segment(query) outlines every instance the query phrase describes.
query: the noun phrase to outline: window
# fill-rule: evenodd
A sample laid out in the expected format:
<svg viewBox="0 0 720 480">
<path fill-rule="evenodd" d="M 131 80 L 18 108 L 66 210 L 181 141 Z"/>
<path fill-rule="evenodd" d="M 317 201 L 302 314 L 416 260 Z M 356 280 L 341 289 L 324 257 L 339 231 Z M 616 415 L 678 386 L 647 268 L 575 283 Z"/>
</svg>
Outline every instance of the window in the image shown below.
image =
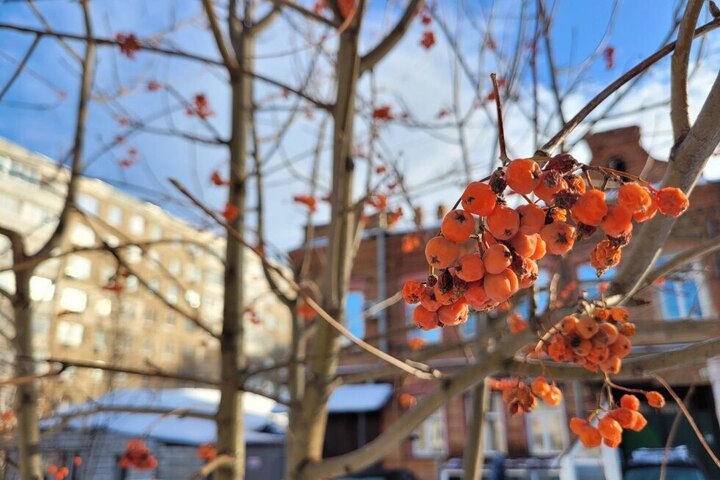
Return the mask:
<svg viewBox="0 0 720 480">
<path fill-rule="evenodd" d="M 75 204 L 79 210 L 88 214 L 95 216 L 99 213 L 99 203 L 97 199 L 91 196 L 86 194 L 81 193 L 76 195 L 75 200 Z"/>
<path fill-rule="evenodd" d="M 22 215 L 27 222 L 32 225 L 37 225 L 43 222 L 45 215 L 44 210 L 36 205 L 29 203 L 24 203 L 23 208 Z"/>
<path fill-rule="evenodd" d="M 92 262 L 90 258 L 76 255 L 71 255 L 68 259 L 65 268 L 65 275 L 68 277 L 80 280 L 86 280 L 90 278 L 92 270 Z"/>
<path fill-rule="evenodd" d="M 101 369 L 97 369 L 97 368 L 91 370 L 91 378 L 94 383 L 100 383 L 103 381 L 104 377 L 104 371 Z"/>
<path fill-rule="evenodd" d="M 490 407 L 485 418 L 485 424 L 483 432 L 484 438 L 484 447 L 486 452 L 492 453 L 507 452 L 507 441 L 505 436 L 506 428 L 504 422 L 504 414 L 505 408 L 501 393 L 497 392 L 492 392 L 490 402 Z"/>
<path fill-rule="evenodd" d="M 173 343 L 168 341 L 165 344 L 163 352 L 163 358 L 166 360 L 172 360 L 174 357 L 175 351 L 175 347 Z"/>
<path fill-rule="evenodd" d="M 187 363 L 191 363 L 194 362 L 195 358 L 195 349 L 191 346 L 184 345 L 181 350 L 181 354 L 183 361 Z"/>
<path fill-rule="evenodd" d="M 694 262 L 687 265 L 683 270 L 674 272 L 657 286 L 657 294 L 659 298 L 662 318 L 669 320 L 706 318 L 712 314 L 713 309 L 711 300 L 709 300 L 710 294 L 707 289 L 702 264 Z M 673 256 L 663 256 L 656 261 L 658 266 L 666 264 Z"/>
<path fill-rule="evenodd" d="M 171 304 L 176 304 L 178 300 L 179 296 L 179 288 L 175 285 L 170 285 L 168 288 L 166 296 L 166 300 Z"/>
<path fill-rule="evenodd" d="M 7 291 L 11 293 L 15 293 L 15 277 L 13 271 L 7 271 L 3 272 L 0 272 L 0 287 Z"/>
<path fill-rule="evenodd" d="M 553 407 L 548 405 L 543 402 L 539 402 L 537 407 L 530 412 L 526 414 L 526 420 L 529 450 L 532 455 L 553 455 L 562 452 L 568 444 L 568 435 L 566 427 L 566 416 L 564 406 L 562 403 L 558 406 Z"/>
<path fill-rule="evenodd" d="M 145 222 L 144 218 L 138 215 L 133 215 L 129 221 L 129 228 L 130 232 L 134 235 L 142 235 L 145 229 Z"/>
<path fill-rule="evenodd" d="M 179 275 L 181 271 L 181 263 L 179 259 L 173 258 L 175 259 L 170 260 L 170 261 L 168 265 L 168 270 L 170 274 L 175 275 Z"/>
<path fill-rule="evenodd" d="M 600 298 L 600 284 L 611 281 L 614 277 L 616 273 L 616 269 L 612 268 L 605 271 L 601 277 L 598 277 L 596 270 L 591 264 L 583 264 L 578 267 L 577 273 L 578 281 L 580 284 L 580 288 L 588 292 L 588 299 L 596 299 Z"/>
<path fill-rule="evenodd" d="M 150 356 L 154 354 L 154 346 L 152 340 L 148 339 L 145 339 L 143 343 L 142 351 L 144 355 L 149 356 Z"/>
<path fill-rule="evenodd" d="M 95 352 L 104 352 L 107 348 L 107 336 L 105 332 L 100 330 L 96 330 L 93 335 L 93 348 Z"/>
<path fill-rule="evenodd" d="M 196 309 L 200 307 L 201 302 L 201 298 L 198 292 L 191 290 L 187 290 L 185 294 L 185 299 L 188 304 L 191 308 Z"/>
<path fill-rule="evenodd" d="M 201 270 L 196 266 L 191 264 L 186 266 L 185 273 L 185 277 L 188 282 L 193 283 L 198 283 L 201 279 Z"/>
<path fill-rule="evenodd" d="M 74 245 L 81 247 L 91 247 L 95 246 L 96 241 L 95 234 L 91 228 L 86 225 L 82 224 L 75 224 L 72 230 L 71 236 L 71 240 Z"/>
<path fill-rule="evenodd" d="M 136 313 L 136 307 L 135 303 L 131 302 L 124 302 L 120 304 L 120 313 L 126 317 L 134 320 Z"/>
<path fill-rule="evenodd" d="M 169 326 L 175 326 L 176 322 L 175 316 L 174 314 L 169 312 L 166 316 L 166 324 Z"/>
<path fill-rule="evenodd" d="M 363 314 L 364 302 L 364 296 L 362 292 L 356 291 L 352 291 L 347 294 L 345 305 L 346 324 L 351 333 L 352 333 L 359 338 L 363 338 L 365 334 L 365 323 Z M 345 340 L 349 342 L 346 338 Z"/>
<path fill-rule="evenodd" d="M 186 319 L 185 326 L 185 331 L 188 332 L 192 332 L 194 331 L 196 326 L 194 322 L 188 319 Z"/>
<path fill-rule="evenodd" d="M 132 339 L 130 335 L 122 332 L 118 334 L 116 341 L 116 349 L 120 354 L 124 354 L 128 353 L 131 349 L 132 345 Z"/>
<path fill-rule="evenodd" d="M 82 344 L 84 329 L 83 325 L 78 323 L 64 321 L 60 321 L 57 325 L 56 336 L 58 343 L 64 346 L 77 347 Z"/>
<path fill-rule="evenodd" d="M 142 258 L 142 249 L 136 245 L 131 245 L 127 247 L 125 254 L 125 258 L 128 263 L 134 264 L 140 262 Z"/>
<path fill-rule="evenodd" d="M 15 161 L 12 161 L 10 165 L 9 175 L 20 179 L 31 184 L 38 185 L 40 182 L 41 177 L 39 173 L 32 168 L 22 164 Z"/>
<path fill-rule="evenodd" d="M 157 318 L 157 314 L 155 309 L 153 308 L 148 307 L 147 309 L 146 307 L 144 314 L 144 318 L 146 326 L 154 326 Z"/>
<path fill-rule="evenodd" d="M 415 457 L 434 457 L 444 455 L 446 451 L 445 430 L 445 421 L 443 408 L 441 408 L 428 417 L 418 428 L 414 433 L 412 444 L 412 452 Z"/>
<path fill-rule="evenodd" d="M 150 230 L 150 236 L 151 240 L 159 240 L 163 237 L 162 236 L 163 233 L 161 228 L 157 225 L 153 225 Z"/>
<path fill-rule="evenodd" d="M 439 343 L 442 338 L 442 329 L 437 329 L 426 331 L 420 329 L 414 326 L 413 317 L 413 312 L 417 305 L 418 304 L 405 304 L 405 309 L 407 322 L 411 327 L 408 332 L 408 339 L 417 338 L 421 338 L 426 344 Z"/>
<path fill-rule="evenodd" d="M 114 206 L 109 206 L 107 213 L 107 222 L 112 225 L 117 226 L 121 225 L 123 221 L 123 214 L 122 210 L 118 207 Z"/>
<path fill-rule="evenodd" d="M 60 306 L 62 310 L 77 313 L 81 313 L 86 309 L 87 303 L 87 294 L 81 290 L 73 288 L 64 288 L 61 295 Z"/>
<path fill-rule="evenodd" d="M 131 292 L 135 292 L 138 288 L 139 282 L 138 278 L 134 275 L 129 275 L 126 279 L 126 291 Z"/>
<path fill-rule="evenodd" d="M 103 316 L 109 316 L 112 312 L 112 303 L 110 299 L 102 297 L 96 300 L 95 305 L 95 310 L 98 315 Z"/>
<path fill-rule="evenodd" d="M 206 277 L 206 282 L 211 284 L 220 286 L 224 285 L 224 271 L 220 270 L 206 270 L 205 279 Z"/>
<path fill-rule="evenodd" d="M 55 286 L 52 280 L 38 276 L 32 276 L 30 280 L 30 296 L 33 301 L 51 301 L 55 291 Z"/>
</svg>

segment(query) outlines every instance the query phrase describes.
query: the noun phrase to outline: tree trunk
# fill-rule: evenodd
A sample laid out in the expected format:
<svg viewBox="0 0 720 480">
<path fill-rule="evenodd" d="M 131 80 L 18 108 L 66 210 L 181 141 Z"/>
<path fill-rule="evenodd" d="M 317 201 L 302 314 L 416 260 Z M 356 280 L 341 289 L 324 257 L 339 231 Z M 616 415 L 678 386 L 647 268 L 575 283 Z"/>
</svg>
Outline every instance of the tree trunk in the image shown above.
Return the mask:
<svg viewBox="0 0 720 480">
<path fill-rule="evenodd" d="M 345 32 L 341 34 L 336 68 L 337 90 L 333 113 L 334 123 L 333 146 L 333 186 L 331 196 L 332 209 L 327 254 L 327 263 L 322 291 L 322 307 L 339 322 L 344 322 L 344 305 L 351 271 L 352 245 L 355 222 L 355 217 L 351 207 L 354 164 L 352 156 L 353 123 L 355 111 L 355 96 L 360 64 L 358 52 L 358 35 L 362 12 L 358 12 L 356 19 Z M 327 401 L 331 392 L 329 384 L 336 370 L 339 350 L 339 336 L 337 331 L 327 323 L 320 321 L 309 361 L 309 385 L 300 405 L 294 405 L 291 411 L 291 424 L 297 428 L 289 433 L 287 463 L 288 478 L 296 478 L 303 465 L 309 461 L 315 462 L 321 460 L 327 420 Z"/>
<path fill-rule="evenodd" d="M 490 404 L 491 391 L 490 391 L 487 377 L 482 383 L 474 387 L 472 391 L 471 398 L 472 418 L 468 438 L 463 457 L 463 465 L 465 473 L 464 480 L 480 480 L 482 477 L 484 462 L 484 435 L 485 421 Z"/>
<path fill-rule="evenodd" d="M 38 420 L 38 396 L 35 382 L 28 382 L 18 386 L 16 392 L 16 412 L 18 423 L 18 439 L 19 451 L 17 460 L 20 468 L 20 479 L 25 480 L 41 480 L 43 476 L 41 467 L 40 446 L 40 437 Z M 32 307 L 30 295 L 30 279 L 33 272 L 29 269 L 15 271 L 16 291 L 12 302 L 16 333 L 14 344 L 16 352 L 16 376 L 30 375 L 34 373 L 32 333 Z M 24 259 L 15 258 L 16 263 Z"/>
<path fill-rule="evenodd" d="M 219 468 L 215 475 L 216 480 L 244 479 L 245 462 L 244 421 L 238 372 L 246 367 L 244 344 L 244 327 L 245 295 L 243 279 L 245 263 L 245 247 L 233 236 L 227 235 L 224 306 L 222 335 L 220 339 L 221 355 L 220 375 L 221 379 L 221 398 L 217 414 L 217 449 L 220 454 L 224 453 L 235 457 L 234 465 Z M 246 163 L 249 120 L 252 103 L 252 79 L 245 75 L 239 74 L 232 79 L 232 133 L 230 147 L 230 183 L 228 203 L 235 206 L 239 212 L 236 218 L 229 221 L 230 226 L 243 238 L 245 231 L 246 184 Z M 236 55 L 242 71 L 251 71 L 250 53 L 253 49 L 253 38 L 246 31 L 236 42 Z"/>
</svg>

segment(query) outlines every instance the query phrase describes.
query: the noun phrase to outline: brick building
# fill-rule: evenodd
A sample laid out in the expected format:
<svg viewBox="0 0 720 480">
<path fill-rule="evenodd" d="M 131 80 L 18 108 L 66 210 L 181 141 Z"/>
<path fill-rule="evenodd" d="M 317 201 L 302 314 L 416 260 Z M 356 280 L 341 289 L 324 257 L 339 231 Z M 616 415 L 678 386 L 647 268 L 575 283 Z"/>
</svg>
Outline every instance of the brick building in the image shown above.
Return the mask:
<svg viewBox="0 0 720 480">
<path fill-rule="evenodd" d="M 34 302 L 34 341 L 36 357 L 102 362 L 140 368 L 155 366 L 163 370 L 208 378 L 217 376 L 219 344 L 187 317 L 197 318 L 218 333 L 222 319 L 225 245 L 224 238 L 210 231 L 202 231 L 156 206 L 128 195 L 100 180 L 82 177 L 79 181 L 76 205 L 84 215 L 73 212 L 66 236 L 57 251 L 85 250 L 46 261 L 37 268 L 31 283 L 31 295 Z M 0 224 L 18 230 L 26 237 L 29 251 L 41 245 L 55 226 L 64 198 L 68 172 L 47 158 L 0 139 Z M 246 318 L 246 349 L 251 362 L 267 361 L 285 348 L 289 339 L 289 312 L 269 291 L 258 257 L 247 250 L 245 279 L 252 289 L 250 300 L 258 316 Z M 105 371 L 69 368 L 58 378 L 43 382 L 43 399 L 50 403 L 73 402 L 95 397 L 111 389 L 138 386 L 174 386 L 171 382 L 128 376 L 121 373 L 110 376 Z M 0 315 L 0 330 L 12 332 L 10 305 L 0 296 L 0 309 L 9 315 Z M 0 267 L 11 268 L 11 256 L 6 238 L 0 235 Z M 0 274 L 0 287 L 10 291 L 14 289 L 12 272 L 5 271 Z M 124 265 L 103 248 L 103 242 L 117 248 Z M 12 365 L 11 347 L 3 345 L 3 365 Z M 260 379 L 257 387 L 262 388 L 267 380 Z"/>
<path fill-rule="evenodd" d="M 422 332 L 411 325 L 412 307 L 401 301 L 390 306 L 384 313 L 363 319 L 362 309 L 400 290 L 406 280 L 424 278 L 428 273 L 422 247 L 406 252 L 403 248 L 411 237 L 420 238 L 420 245 L 437 231 L 438 225 L 429 225 L 421 232 L 378 228 L 377 222 L 365 231 L 353 269 L 347 305 L 347 322 L 352 331 L 400 358 L 413 358 L 409 340 L 414 337 L 423 338 L 426 348 L 443 351 L 428 363 L 447 372 L 468 362 L 463 347 L 445 348 L 472 339 L 476 333 L 492 325 L 495 319 L 475 315 L 461 327 Z M 493 395 L 485 431 L 487 465 L 500 456 L 509 458 L 505 463 L 509 478 L 531 478 L 531 472 L 544 472 L 548 478 L 559 478 L 559 466 L 549 461 L 569 449 L 562 466 L 578 478 L 603 478 L 602 463 L 618 465 L 631 449 L 640 446 L 663 446 L 675 412 L 671 407 L 659 413 L 649 412 L 650 424 L 646 435 L 626 436 L 622 449 L 608 453 L 597 449 L 586 451 L 574 446 L 566 424 L 569 416 L 584 416 L 597 406 L 599 384 L 570 382 L 561 386 L 566 397 L 557 409 L 542 405 L 530 414 L 513 417 L 507 416 L 498 393 Z M 634 340 L 637 353 L 661 351 L 720 334 L 720 256 L 709 256 L 644 291 L 642 297 L 648 304 L 632 308 L 632 318 L 637 322 L 638 333 Z M 449 402 L 425 421 L 415 433 L 383 459 L 382 468 L 406 468 L 422 480 L 462 478 L 454 466 L 462 457 L 471 416 L 469 392 Z M 653 159 L 641 146 L 639 127 L 629 127 L 587 136 L 586 140 L 592 153 L 591 163 L 642 176 L 653 183 L 662 180 L 667 163 Z M 678 222 L 658 262 L 663 262 L 674 254 L 717 235 L 720 228 L 720 211 L 715 207 L 720 199 L 720 183 L 701 182 L 693 192 L 690 209 Z M 689 385 L 695 385 L 695 394 L 689 405 L 697 419 L 702 418 L 701 428 L 713 447 L 718 448 L 720 435 L 712 390 L 713 368 L 708 368 L 707 359 L 700 359 L 697 365 L 682 372 L 669 372 L 667 377 L 683 394 Z M 574 281 L 591 295 L 596 294 L 599 283 L 613 277 L 612 269 L 599 280 L 589 262 L 589 252 L 596 241 L 581 242 L 562 262 L 549 258 L 540 261 L 541 278 L 560 268 L 564 285 Z M 394 396 L 376 416 L 380 432 L 403 413 L 398 397 L 404 392 L 419 397 L 435 388 L 434 382 L 394 378 Z M 343 350 L 339 374 L 361 374 L 377 366 L 377 361 L 352 345 Z M 328 428 L 327 445 L 348 429 L 346 425 L 336 429 L 331 416 Z M 696 439 L 681 427 L 677 442 L 683 442 L 700 452 Z M 319 272 L 322 264 L 321 247 L 313 251 L 312 272 Z M 302 249 L 290 254 L 295 261 L 302 259 Z M 316 239 L 326 234 L 322 226 L 315 229 Z M 338 448 L 326 449 L 328 453 L 339 454 Z M 365 443 L 359 440 L 346 449 Z M 640 380 L 629 384 L 646 385 Z"/>
</svg>

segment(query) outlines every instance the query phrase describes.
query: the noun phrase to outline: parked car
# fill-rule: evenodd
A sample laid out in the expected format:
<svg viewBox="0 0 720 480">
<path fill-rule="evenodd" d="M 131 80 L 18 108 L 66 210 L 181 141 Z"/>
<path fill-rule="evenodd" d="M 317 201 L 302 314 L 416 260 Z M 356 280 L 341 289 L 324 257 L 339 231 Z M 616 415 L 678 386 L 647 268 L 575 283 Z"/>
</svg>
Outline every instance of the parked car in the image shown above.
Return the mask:
<svg viewBox="0 0 720 480">
<path fill-rule="evenodd" d="M 641 448 L 632 452 L 625 469 L 624 480 L 658 480 L 666 453 L 665 449 L 659 448 Z M 667 454 L 665 478 L 669 480 L 709 480 L 700 463 L 690 453 L 686 446 L 679 446 L 668 450 Z"/>
</svg>

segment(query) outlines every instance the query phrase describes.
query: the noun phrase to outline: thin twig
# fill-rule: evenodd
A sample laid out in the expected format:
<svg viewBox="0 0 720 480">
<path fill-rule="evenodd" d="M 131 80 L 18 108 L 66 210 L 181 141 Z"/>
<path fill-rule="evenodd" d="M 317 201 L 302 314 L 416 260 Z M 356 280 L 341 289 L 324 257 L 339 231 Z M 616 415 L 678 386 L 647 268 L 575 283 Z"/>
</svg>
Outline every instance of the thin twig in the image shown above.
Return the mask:
<svg viewBox="0 0 720 480">
<path fill-rule="evenodd" d="M 510 159 L 507 155 L 504 131 L 502 107 L 502 104 L 500 96 L 500 92 L 497 80 L 496 74 L 492 73 L 490 76 L 493 84 L 497 114 L 498 135 L 500 152 L 500 158 L 504 165 L 508 163 Z"/>
</svg>

